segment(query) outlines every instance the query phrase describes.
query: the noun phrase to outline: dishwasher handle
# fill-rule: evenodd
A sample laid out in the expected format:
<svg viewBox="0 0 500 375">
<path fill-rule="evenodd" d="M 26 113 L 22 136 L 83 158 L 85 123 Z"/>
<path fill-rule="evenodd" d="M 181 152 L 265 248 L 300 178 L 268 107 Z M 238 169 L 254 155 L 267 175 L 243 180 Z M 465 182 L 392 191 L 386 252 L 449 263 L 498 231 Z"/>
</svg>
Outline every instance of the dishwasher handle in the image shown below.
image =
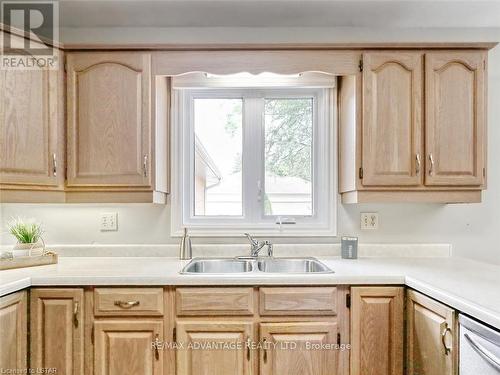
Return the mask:
<svg viewBox="0 0 500 375">
<path fill-rule="evenodd" d="M 466 332 L 464 335 L 465 338 L 474 350 L 485 360 L 493 367 L 498 371 L 500 371 L 500 359 L 497 358 L 479 344 L 474 341 Z"/>
</svg>

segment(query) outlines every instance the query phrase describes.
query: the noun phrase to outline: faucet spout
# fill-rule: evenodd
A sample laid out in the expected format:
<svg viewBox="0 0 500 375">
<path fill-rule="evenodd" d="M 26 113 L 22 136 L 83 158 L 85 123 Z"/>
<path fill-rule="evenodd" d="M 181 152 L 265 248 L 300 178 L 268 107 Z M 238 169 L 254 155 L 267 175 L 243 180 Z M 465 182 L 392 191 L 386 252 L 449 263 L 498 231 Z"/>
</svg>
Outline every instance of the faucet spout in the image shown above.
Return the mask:
<svg viewBox="0 0 500 375">
<path fill-rule="evenodd" d="M 265 241 L 259 241 L 253 238 L 250 234 L 246 233 L 243 234 L 249 239 L 251 250 L 251 257 L 258 257 L 260 251 L 264 246 L 268 246 L 268 256 L 273 256 L 273 248 L 271 242 L 267 240 Z"/>
</svg>

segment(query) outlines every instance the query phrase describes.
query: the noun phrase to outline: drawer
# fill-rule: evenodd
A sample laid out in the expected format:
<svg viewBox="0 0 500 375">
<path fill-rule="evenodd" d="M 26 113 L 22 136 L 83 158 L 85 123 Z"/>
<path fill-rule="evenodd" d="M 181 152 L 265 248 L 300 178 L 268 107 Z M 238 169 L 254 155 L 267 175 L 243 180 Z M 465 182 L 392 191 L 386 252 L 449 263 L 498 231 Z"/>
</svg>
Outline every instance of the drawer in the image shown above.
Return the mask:
<svg viewBox="0 0 500 375">
<path fill-rule="evenodd" d="M 260 289 L 259 293 L 260 303 L 260 315 L 336 315 L 337 311 L 337 289 L 334 287 L 265 287 Z"/>
<path fill-rule="evenodd" d="M 176 307 L 177 315 L 181 316 L 210 315 L 253 315 L 254 311 L 254 296 L 253 288 L 176 288 Z"/>
<path fill-rule="evenodd" d="M 95 288 L 94 293 L 94 316 L 131 316 L 135 315 L 146 316 L 162 316 L 164 311 L 163 300 L 163 288 Z"/>
</svg>

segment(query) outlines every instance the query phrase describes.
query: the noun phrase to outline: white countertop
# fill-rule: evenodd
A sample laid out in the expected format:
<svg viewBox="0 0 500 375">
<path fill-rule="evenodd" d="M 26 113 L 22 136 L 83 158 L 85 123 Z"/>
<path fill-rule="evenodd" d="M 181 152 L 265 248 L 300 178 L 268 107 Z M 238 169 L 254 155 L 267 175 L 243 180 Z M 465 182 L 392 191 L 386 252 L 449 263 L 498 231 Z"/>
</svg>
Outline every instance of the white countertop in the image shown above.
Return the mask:
<svg viewBox="0 0 500 375">
<path fill-rule="evenodd" d="M 182 275 L 178 273 L 187 262 L 173 258 L 155 257 L 59 257 L 59 264 L 46 266 L 0 271 L 0 296 L 31 286 L 125 285 L 321 285 L 344 284 L 359 285 L 378 284 L 407 285 L 483 322 L 500 329 L 500 267 L 462 258 L 450 257 L 426 258 L 362 258 L 355 260 L 344 260 L 337 257 L 317 257 L 330 267 L 336 273 L 316 275 L 267 274 L 260 272 L 244 274 L 212 275 Z"/>
</svg>

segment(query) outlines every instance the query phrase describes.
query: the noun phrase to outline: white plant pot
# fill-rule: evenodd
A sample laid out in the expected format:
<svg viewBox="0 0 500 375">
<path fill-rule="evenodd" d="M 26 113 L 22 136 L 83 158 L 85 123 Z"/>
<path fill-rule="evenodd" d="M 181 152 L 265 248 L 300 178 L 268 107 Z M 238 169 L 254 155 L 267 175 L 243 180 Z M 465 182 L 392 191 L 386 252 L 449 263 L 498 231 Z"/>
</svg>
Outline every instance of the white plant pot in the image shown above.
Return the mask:
<svg viewBox="0 0 500 375">
<path fill-rule="evenodd" d="M 38 241 L 40 242 L 34 243 L 19 243 L 13 246 L 12 255 L 13 257 L 36 256 L 42 255 L 45 247 L 43 243 L 43 242 Z"/>
</svg>

